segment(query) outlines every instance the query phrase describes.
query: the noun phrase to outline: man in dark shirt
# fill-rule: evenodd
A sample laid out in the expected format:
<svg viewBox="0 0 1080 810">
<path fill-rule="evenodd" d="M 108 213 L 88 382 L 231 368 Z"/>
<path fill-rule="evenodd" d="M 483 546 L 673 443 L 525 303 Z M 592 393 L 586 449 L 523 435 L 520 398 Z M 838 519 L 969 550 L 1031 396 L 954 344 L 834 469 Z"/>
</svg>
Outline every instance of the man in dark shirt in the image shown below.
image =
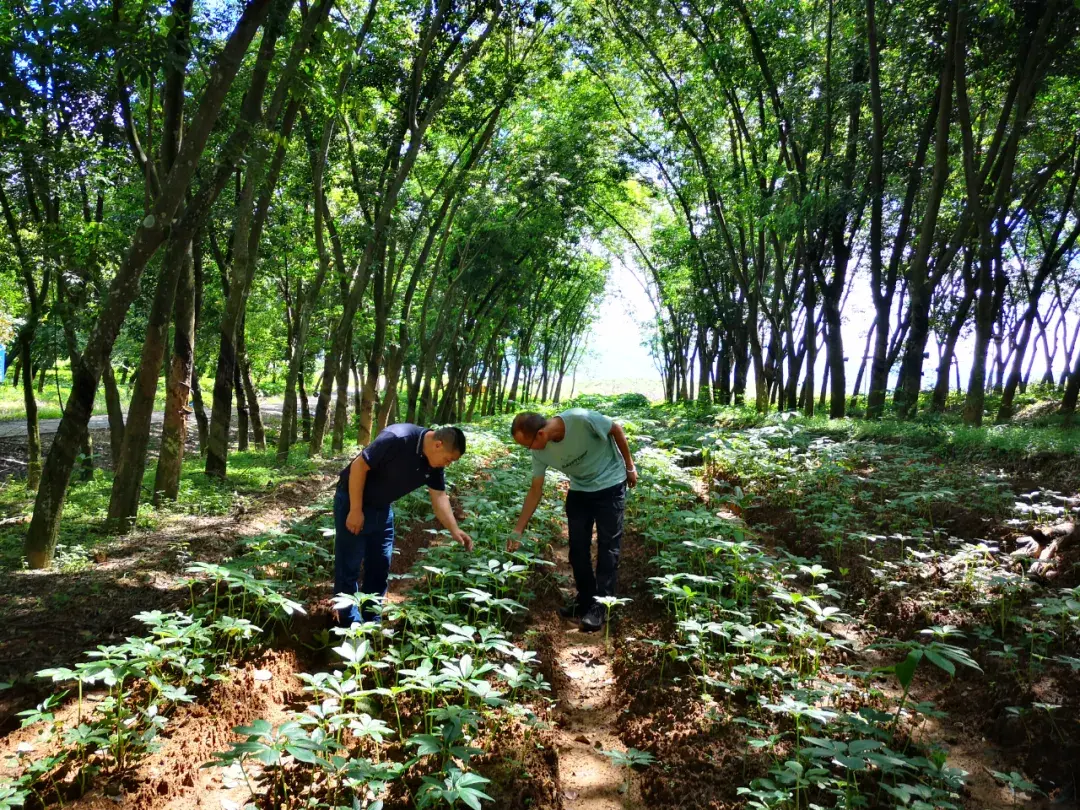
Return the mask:
<svg viewBox="0 0 1080 810">
<path fill-rule="evenodd" d="M 455 540 L 471 551 L 473 539 L 458 527 L 445 488 L 444 468 L 461 457 L 467 448 L 464 434 L 457 427 L 444 427 L 434 430 L 410 424 L 396 424 L 387 427 L 340 473 L 334 504 L 336 536 L 335 545 L 335 593 L 385 595 L 394 542 L 393 502 L 422 485 L 427 485 L 434 514 Z M 369 605 L 361 611 L 352 605 L 338 611 L 338 623 L 346 628 L 354 622 L 378 620 L 378 610 Z M 362 584 L 358 584 L 362 564 L 364 571 Z"/>
</svg>

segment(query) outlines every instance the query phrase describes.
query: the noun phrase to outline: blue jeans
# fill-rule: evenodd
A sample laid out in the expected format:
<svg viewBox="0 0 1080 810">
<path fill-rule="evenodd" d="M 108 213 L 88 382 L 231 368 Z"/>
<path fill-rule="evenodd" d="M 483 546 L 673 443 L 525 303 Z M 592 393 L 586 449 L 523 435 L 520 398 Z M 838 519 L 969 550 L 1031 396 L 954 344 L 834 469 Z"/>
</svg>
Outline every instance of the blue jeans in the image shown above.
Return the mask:
<svg viewBox="0 0 1080 810">
<path fill-rule="evenodd" d="M 359 592 L 385 597 L 394 543 L 394 515 L 391 507 L 364 507 L 364 525 L 359 534 L 353 533 L 345 526 L 350 507 L 348 490 L 339 488 L 334 498 L 335 538 L 335 593 L 355 594 Z M 370 603 L 361 613 L 354 605 L 339 611 L 339 623 L 346 628 L 354 622 L 379 620 L 380 615 Z M 359 583 L 361 566 L 363 566 L 363 581 Z"/>
</svg>

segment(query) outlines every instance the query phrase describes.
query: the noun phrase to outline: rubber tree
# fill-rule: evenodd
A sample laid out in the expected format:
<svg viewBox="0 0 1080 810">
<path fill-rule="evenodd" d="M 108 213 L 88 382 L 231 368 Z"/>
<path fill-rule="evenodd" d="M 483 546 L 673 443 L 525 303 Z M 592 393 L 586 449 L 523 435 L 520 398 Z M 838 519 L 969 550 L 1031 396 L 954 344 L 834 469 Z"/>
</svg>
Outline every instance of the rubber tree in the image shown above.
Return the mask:
<svg viewBox="0 0 1080 810">
<path fill-rule="evenodd" d="M 276 131 L 275 139 L 262 138 L 247 163 L 242 186 L 234 217 L 229 270 L 229 291 L 219 325 L 219 348 L 214 382 L 205 469 L 207 476 L 224 479 L 227 468 L 233 393 L 238 360 L 238 335 L 257 265 L 260 241 L 285 159 L 290 138 L 306 93 L 306 83 L 295 83 L 301 63 L 333 4 L 333 0 L 323 0 L 310 10 L 293 44 L 270 101 L 260 120 L 263 132 Z M 292 4 L 293 0 L 283 0 L 282 22 Z M 245 103 L 258 103 L 246 98 Z"/>
<path fill-rule="evenodd" d="M 319 397 L 313 422 L 309 454 L 320 455 L 326 428 L 331 391 L 355 314 L 365 293 L 369 274 L 380 242 L 384 239 L 402 188 L 416 161 L 425 135 L 467 67 L 475 60 L 500 19 L 503 6 L 496 0 L 480 33 L 461 52 L 455 64 L 449 65 L 461 45 L 460 37 L 439 52 L 438 34 L 451 10 L 451 0 L 442 0 L 436 11 L 427 18 L 413 57 L 408 86 L 403 93 L 400 114 L 387 154 L 387 164 L 396 166 L 378 201 L 372 228 L 361 259 L 355 273 L 343 311 L 333 327 L 331 343 L 326 355 Z M 463 31 L 481 22 L 487 10 L 480 4 L 468 11 Z M 430 71 L 425 68 L 434 53 Z"/>
<path fill-rule="evenodd" d="M 152 417 L 177 286 L 181 275 L 186 273 L 192 260 L 192 240 L 208 214 L 208 210 L 191 207 L 170 234 L 147 324 L 137 379 L 127 417 L 123 447 L 116 468 L 108 513 L 108 523 L 115 532 L 133 528 L 137 514 L 148 453 Z M 245 145 L 249 141 L 262 112 L 262 98 L 267 87 L 277 42 L 283 32 L 288 6 L 284 0 L 275 0 L 276 6 L 272 11 L 260 47 L 236 131 L 243 131 Z M 187 62 L 176 59 L 166 79 L 165 110 L 169 115 L 165 122 L 165 131 L 179 133 L 182 127 L 183 107 L 183 76 Z M 173 155 L 165 154 L 161 163 L 171 169 L 177 159 L 179 134 L 163 140 L 164 147 L 172 146 Z M 241 148 L 222 157 L 233 165 L 245 149 Z M 219 164 L 216 168 L 218 177 L 227 177 L 232 167 Z M 190 19 L 190 6 L 174 10 Z M 173 31 L 181 27 L 182 23 L 175 23 Z"/>
<path fill-rule="evenodd" d="M 221 50 L 208 71 L 208 79 L 180 152 L 172 170 L 163 180 L 150 212 L 139 224 L 109 286 L 108 293 L 73 372 L 72 389 L 65 404 L 63 416 L 45 462 L 25 543 L 25 554 L 31 568 L 44 568 L 52 563 L 60 518 L 77 453 L 91 415 L 98 384 L 130 305 L 139 292 L 139 283 L 147 264 L 164 241 L 189 189 L 219 114 L 250 45 L 268 12 L 272 0 L 249 0 Z M 217 195 L 206 193 L 194 195 L 205 199 Z"/>
</svg>

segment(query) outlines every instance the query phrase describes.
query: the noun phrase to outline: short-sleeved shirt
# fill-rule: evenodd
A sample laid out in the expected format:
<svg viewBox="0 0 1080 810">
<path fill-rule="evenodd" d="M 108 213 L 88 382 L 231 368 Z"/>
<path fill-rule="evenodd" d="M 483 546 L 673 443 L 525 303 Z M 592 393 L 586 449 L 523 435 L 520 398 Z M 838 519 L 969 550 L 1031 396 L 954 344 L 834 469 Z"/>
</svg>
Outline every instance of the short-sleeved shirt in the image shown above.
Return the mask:
<svg viewBox="0 0 1080 810">
<path fill-rule="evenodd" d="M 424 485 L 434 490 L 445 491 L 445 480 L 443 468 L 432 467 L 423 453 L 423 439 L 430 429 L 407 423 L 399 423 L 384 428 L 372 442 L 360 453 L 369 467 L 364 488 L 363 503 L 365 507 L 385 507 L 412 491 Z M 340 472 L 340 485 L 347 490 L 352 462 Z"/>
<path fill-rule="evenodd" d="M 532 450 L 532 478 L 544 477 L 548 466 L 557 469 L 569 476 L 571 490 L 591 492 L 615 486 L 626 480 L 626 469 L 625 462 L 610 432 L 614 421 L 596 411 L 574 408 L 558 414 L 565 426 L 565 437 L 557 442 L 549 441 L 543 450 Z"/>
</svg>

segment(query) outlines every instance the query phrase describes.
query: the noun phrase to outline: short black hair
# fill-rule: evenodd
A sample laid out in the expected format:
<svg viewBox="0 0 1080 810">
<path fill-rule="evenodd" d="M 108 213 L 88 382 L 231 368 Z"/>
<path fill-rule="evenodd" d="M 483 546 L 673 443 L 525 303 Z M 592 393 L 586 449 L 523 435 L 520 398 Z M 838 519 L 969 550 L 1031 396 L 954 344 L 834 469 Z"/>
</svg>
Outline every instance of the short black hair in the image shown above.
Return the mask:
<svg viewBox="0 0 1080 810">
<path fill-rule="evenodd" d="M 466 437 L 462 430 L 454 426 L 444 426 L 434 430 L 435 439 L 441 442 L 450 449 L 457 452 L 459 456 L 463 456 L 466 451 Z"/>
<path fill-rule="evenodd" d="M 544 427 L 547 421 L 541 414 L 534 412 L 523 412 L 516 415 L 511 426 L 511 432 L 512 436 L 519 432 L 527 438 L 535 437 L 536 433 Z"/>
</svg>

